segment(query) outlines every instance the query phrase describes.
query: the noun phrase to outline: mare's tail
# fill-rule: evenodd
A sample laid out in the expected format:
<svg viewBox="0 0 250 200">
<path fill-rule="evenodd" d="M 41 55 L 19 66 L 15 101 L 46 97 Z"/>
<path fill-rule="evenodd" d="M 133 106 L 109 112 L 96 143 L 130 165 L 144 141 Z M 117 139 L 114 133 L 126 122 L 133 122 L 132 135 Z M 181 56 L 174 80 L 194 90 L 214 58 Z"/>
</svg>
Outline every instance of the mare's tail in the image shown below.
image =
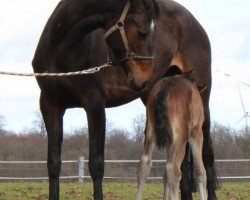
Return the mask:
<svg viewBox="0 0 250 200">
<path fill-rule="evenodd" d="M 191 150 L 189 143 L 187 143 L 186 146 L 185 156 L 184 158 L 181 166 L 182 176 L 180 183 L 181 193 L 181 199 L 190 200 L 192 200 L 192 191 L 195 191 L 195 182 L 193 174 L 193 162 Z"/>
<path fill-rule="evenodd" d="M 172 131 L 169 123 L 167 107 L 164 105 L 166 105 L 166 101 L 168 97 L 168 89 L 166 88 L 162 88 L 158 94 L 156 95 L 154 103 L 155 121 L 155 126 L 156 140 L 156 144 L 160 150 L 160 148 L 164 148 L 167 144 L 171 143 L 172 137 Z"/>
</svg>

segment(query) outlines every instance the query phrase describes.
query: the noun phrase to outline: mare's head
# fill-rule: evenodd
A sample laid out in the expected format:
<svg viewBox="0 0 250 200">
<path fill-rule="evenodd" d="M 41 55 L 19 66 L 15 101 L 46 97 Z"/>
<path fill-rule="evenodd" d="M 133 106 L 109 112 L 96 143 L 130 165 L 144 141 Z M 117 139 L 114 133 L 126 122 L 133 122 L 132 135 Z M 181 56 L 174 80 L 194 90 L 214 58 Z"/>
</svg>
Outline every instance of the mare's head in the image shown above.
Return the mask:
<svg viewBox="0 0 250 200">
<path fill-rule="evenodd" d="M 128 76 L 128 80 L 131 87 L 135 89 L 141 89 L 146 86 L 147 82 L 151 77 L 153 73 L 153 38 L 155 29 L 154 24 L 154 19 L 157 15 L 158 9 L 157 5 L 154 0 L 124 0 L 118 17 L 113 21 L 108 22 L 107 24 L 105 36 L 107 42 L 109 46 L 112 49 L 118 63 L 123 67 L 126 72 Z"/>
</svg>

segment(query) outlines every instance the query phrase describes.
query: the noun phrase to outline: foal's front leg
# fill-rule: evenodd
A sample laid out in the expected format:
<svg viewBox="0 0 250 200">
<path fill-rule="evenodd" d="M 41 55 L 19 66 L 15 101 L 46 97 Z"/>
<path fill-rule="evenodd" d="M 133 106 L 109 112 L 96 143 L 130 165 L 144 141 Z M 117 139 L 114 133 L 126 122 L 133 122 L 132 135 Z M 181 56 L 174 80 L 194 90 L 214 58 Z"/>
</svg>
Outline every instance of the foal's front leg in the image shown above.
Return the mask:
<svg viewBox="0 0 250 200">
<path fill-rule="evenodd" d="M 137 178 L 138 184 L 137 189 L 136 200 L 141 200 L 142 198 L 142 194 L 143 190 L 146 180 L 150 173 L 150 170 L 152 166 L 152 159 L 151 161 L 152 154 L 154 147 L 154 139 L 153 132 L 152 128 L 148 127 L 151 125 L 147 125 L 145 136 L 144 147 L 144 152 L 141 158 L 141 160 L 138 167 L 137 174 Z"/>
</svg>

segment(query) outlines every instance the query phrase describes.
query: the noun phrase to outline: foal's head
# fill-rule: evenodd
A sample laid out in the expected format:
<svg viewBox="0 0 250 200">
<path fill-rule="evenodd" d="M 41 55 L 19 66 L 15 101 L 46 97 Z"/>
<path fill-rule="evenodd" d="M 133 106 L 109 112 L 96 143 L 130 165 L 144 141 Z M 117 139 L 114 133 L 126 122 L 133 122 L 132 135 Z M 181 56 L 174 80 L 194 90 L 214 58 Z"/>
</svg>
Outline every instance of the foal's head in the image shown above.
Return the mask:
<svg viewBox="0 0 250 200">
<path fill-rule="evenodd" d="M 105 36 L 108 44 L 112 49 L 117 60 L 120 63 L 127 73 L 130 86 L 136 89 L 138 89 L 146 85 L 146 81 L 144 80 L 149 80 L 152 75 L 153 71 L 152 63 L 153 59 L 153 37 L 155 29 L 154 24 L 154 19 L 157 14 L 158 10 L 157 5 L 154 0 L 124 0 L 124 4 L 121 8 L 121 11 L 116 21 L 110 22 L 107 25 Z"/>
</svg>

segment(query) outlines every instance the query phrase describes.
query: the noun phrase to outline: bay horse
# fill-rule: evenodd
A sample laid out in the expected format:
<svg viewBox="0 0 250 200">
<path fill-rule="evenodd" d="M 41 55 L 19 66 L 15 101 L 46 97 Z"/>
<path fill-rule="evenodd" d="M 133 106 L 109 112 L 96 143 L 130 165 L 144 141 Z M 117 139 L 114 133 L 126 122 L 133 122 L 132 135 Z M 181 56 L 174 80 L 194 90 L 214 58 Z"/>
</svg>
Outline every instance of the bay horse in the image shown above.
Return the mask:
<svg viewBox="0 0 250 200">
<path fill-rule="evenodd" d="M 152 164 L 151 158 L 155 144 L 159 148 L 165 148 L 167 156 L 166 157 L 167 162 L 164 172 L 164 192 L 163 199 L 178 200 L 179 183 L 181 179 L 181 165 L 185 155 L 186 143 L 190 144 L 194 162 L 196 176 L 201 199 L 206 200 L 207 199 L 206 188 L 206 171 L 203 164 L 202 156 L 203 138 L 202 127 L 204 120 L 204 115 L 202 99 L 196 86 L 186 76 L 188 75 L 176 75 L 163 78 L 155 84 L 148 95 L 146 107 L 147 115 L 147 122 L 145 132 L 144 150 L 138 168 L 137 174 L 138 186 L 136 199 L 139 200 L 142 198 L 142 193 L 144 185 L 149 174 Z"/>
<path fill-rule="evenodd" d="M 121 44 L 127 44 L 127 38 L 130 39 L 135 36 L 127 35 L 130 31 L 124 31 L 131 27 L 137 33 L 142 33 L 150 31 L 156 5 L 155 0 L 63 0 L 60 1 L 47 22 L 39 41 L 32 63 L 34 71 L 38 73 L 46 72 L 50 73 L 71 72 L 82 70 L 92 66 L 103 60 L 103 51 L 106 47 L 102 45 L 98 45 L 97 39 L 91 39 L 91 35 L 87 36 L 91 31 L 101 28 L 107 33 L 112 32 L 112 37 L 116 36 L 119 30 L 122 37 Z M 114 69 L 111 74 L 103 72 L 89 75 L 82 75 L 67 77 L 37 77 L 37 81 L 41 90 L 40 99 L 40 108 L 45 124 L 48 136 L 48 151 L 47 164 L 49 179 L 49 199 L 54 200 L 59 199 L 59 176 L 61 168 L 61 146 L 63 139 L 63 116 L 67 108 L 79 107 L 83 107 L 87 113 L 89 136 L 89 166 L 90 174 L 93 180 L 94 192 L 94 199 L 103 199 L 102 184 L 104 169 L 105 120 L 105 107 L 107 107 L 125 103 L 139 96 L 130 90 L 121 96 L 120 82 L 116 83 L 118 76 L 124 85 L 124 79 L 121 77 L 126 77 L 121 71 L 121 69 Z M 123 62 L 127 59 L 139 59 L 143 63 L 144 57 L 141 53 L 145 53 L 146 60 L 153 60 L 147 56 L 147 52 L 131 51 L 130 46 L 112 48 Z M 146 45 L 150 43 L 144 37 L 142 43 Z M 145 65 L 151 65 L 152 61 L 145 61 Z M 110 80 L 112 83 L 113 88 L 108 87 Z M 105 34 L 101 33 L 102 41 Z M 118 86 L 118 93 L 116 98 L 116 90 Z M 111 77 L 115 77 L 114 81 Z"/>
<path fill-rule="evenodd" d="M 204 143 L 203 158 L 205 162 L 205 167 L 209 175 L 208 182 L 208 193 L 209 199 L 216 199 L 214 179 L 215 175 L 213 167 L 214 159 L 212 145 L 209 132 L 210 122 L 208 105 L 211 82 L 210 62 L 211 58 L 209 41 L 204 30 L 192 15 L 184 7 L 172 1 L 130 0 L 131 4 L 123 23 L 118 22 L 128 3 L 124 0 L 106 0 L 101 3 L 96 0 L 87 1 L 73 0 L 63 0 L 58 5 L 50 17 L 40 38 L 32 63 L 35 72 L 67 72 L 83 70 L 93 66 L 98 66 L 110 59 L 115 59 L 119 62 L 94 74 L 62 77 L 37 77 L 37 81 L 41 90 L 40 99 L 40 109 L 46 126 L 48 137 L 48 158 L 47 162 L 49 177 L 49 199 L 59 199 L 59 176 L 61 168 L 61 146 L 63 139 L 63 116 L 67 108 L 82 107 L 86 112 L 88 121 L 89 141 L 89 166 L 94 188 L 94 199 L 103 199 L 102 184 L 104 169 L 105 119 L 105 107 L 113 107 L 122 105 L 140 97 L 145 104 L 147 93 L 132 89 L 131 86 L 135 86 L 135 79 L 127 70 L 128 65 L 134 66 L 139 65 L 143 68 L 149 70 L 153 62 L 149 59 L 153 53 L 155 69 L 144 79 L 148 79 L 153 75 L 152 79 L 157 80 L 163 77 L 171 64 L 180 60 L 194 67 L 195 81 L 207 84 L 209 88 L 203 98 L 205 111 L 204 136 Z M 190 184 L 181 184 L 182 190 L 182 199 L 192 199 Z M 189 171 L 186 164 L 183 168 L 184 181 L 188 182 Z M 126 34 L 125 46 L 120 29 L 124 29 Z M 151 18 L 146 16 L 155 17 L 154 22 L 157 28 L 153 31 Z M 196 34 L 195 40 L 189 37 L 184 37 L 186 33 L 188 35 Z M 193 24 L 192 28 L 184 24 L 186 20 Z M 106 41 L 113 51 L 108 50 Z M 119 28 L 114 31 L 114 23 Z M 182 31 L 183 26 L 183 36 L 177 31 Z M 189 49 L 196 53 L 196 54 L 189 53 Z M 149 49 L 153 47 L 154 53 Z M 195 32 L 192 31 L 195 26 Z"/>
</svg>

